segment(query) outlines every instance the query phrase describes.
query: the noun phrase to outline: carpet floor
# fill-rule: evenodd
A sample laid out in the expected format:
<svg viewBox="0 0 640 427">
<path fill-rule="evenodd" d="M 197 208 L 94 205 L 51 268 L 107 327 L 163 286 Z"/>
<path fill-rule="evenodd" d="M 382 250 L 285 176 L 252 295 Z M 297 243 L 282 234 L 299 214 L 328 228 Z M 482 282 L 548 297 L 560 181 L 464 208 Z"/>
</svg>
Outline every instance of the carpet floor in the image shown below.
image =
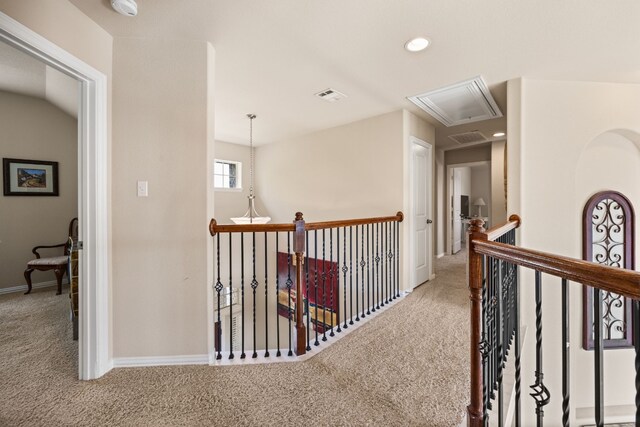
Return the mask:
<svg viewBox="0 0 640 427">
<path fill-rule="evenodd" d="M 439 259 L 436 267 L 437 279 L 427 283 L 346 337 L 310 359 L 302 362 L 223 367 L 185 366 L 115 369 L 99 380 L 84 382 L 77 380 L 77 344 L 72 340 L 71 323 L 68 317 L 69 301 L 65 294 L 56 297 L 53 289 L 36 290 L 30 295 L 14 294 L 0 296 L 0 426 L 204 426 L 208 425 L 279 426 L 315 425 L 320 426 L 456 426 L 461 422 L 468 394 L 468 296 L 465 281 L 465 254 Z"/>
</svg>

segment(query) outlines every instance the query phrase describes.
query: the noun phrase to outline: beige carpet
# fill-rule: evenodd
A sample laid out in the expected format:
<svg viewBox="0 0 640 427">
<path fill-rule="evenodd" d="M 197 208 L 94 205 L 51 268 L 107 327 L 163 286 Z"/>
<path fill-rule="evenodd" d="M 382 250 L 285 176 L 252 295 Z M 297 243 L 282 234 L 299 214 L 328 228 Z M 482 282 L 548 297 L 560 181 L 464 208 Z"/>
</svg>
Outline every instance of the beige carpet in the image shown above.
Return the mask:
<svg viewBox="0 0 640 427">
<path fill-rule="evenodd" d="M 18 294 L 0 297 L 0 426 L 202 426 L 207 425 L 298 426 L 302 425 L 457 426 L 461 420 L 468 396 L 468 318 L 464 254 L 438 261 L 435 281 L 423 285 L 402 301 L 321 353 L 305 362 L 235 367 L 196 366 L 116 369 L 97 381 L 81 382 L 77 380 L 77 348 L 71 338 L 71 324 L 68 320 L 69 301 L 67 295 L 55 296 L 53 289 L 36 290 L 29 297 Z"/>
</svg>

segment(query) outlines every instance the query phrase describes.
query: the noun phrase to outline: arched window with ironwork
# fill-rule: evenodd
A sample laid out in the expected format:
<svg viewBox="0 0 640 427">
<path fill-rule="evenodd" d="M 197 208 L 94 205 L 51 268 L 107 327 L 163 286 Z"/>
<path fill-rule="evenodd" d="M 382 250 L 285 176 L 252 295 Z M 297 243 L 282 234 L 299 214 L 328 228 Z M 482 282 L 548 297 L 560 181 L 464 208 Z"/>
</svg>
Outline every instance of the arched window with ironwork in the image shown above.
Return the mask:
<svg viewBox="0 0 640 427">
<path fill-rule="evenodd" d="M 634 209 L 630 202 L 623 194 L 613 191 L 603 191 L 592 196 L 586 204 L 583 213 L 583 259 L 605 265 L 635 270 Z M 631 347 L 633 343 L 631 301 L 623 296 L 608 292 L 602 291 L 602 335 L 604 348 L 616 348 Z M 583 312 L 583 347 L 589 351 L 594 348 L 594 295 L 593 288 L 584 285 Z"/>
</svg>

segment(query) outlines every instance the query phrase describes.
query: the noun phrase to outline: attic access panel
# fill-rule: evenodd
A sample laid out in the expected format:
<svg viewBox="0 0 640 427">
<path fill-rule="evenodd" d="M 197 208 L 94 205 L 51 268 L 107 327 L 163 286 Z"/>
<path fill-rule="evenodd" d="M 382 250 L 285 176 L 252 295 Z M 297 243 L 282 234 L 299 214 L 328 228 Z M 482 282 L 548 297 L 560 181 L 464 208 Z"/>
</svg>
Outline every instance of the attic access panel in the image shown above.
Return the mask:
<svg viewBox="0 0 640 427">
<path fill-rule="evenodd" d="M 429 114 L 448 127 L 501 117 L 503 116 L 482 77 L 477 77 L 442 88 L 419 95 L 408 97 L 408 99 Z"/>
</svg>

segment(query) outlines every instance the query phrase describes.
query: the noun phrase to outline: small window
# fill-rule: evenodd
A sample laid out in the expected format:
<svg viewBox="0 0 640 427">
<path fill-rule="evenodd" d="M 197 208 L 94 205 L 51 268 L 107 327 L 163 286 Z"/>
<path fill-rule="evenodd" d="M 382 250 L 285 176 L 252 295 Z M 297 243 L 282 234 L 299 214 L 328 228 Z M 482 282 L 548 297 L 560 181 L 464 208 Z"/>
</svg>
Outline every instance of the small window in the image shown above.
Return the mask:
<svg viewBox="0 0 640 427">
<path fill-rule="evenodd" d="M 227 189 L 232 190 L 234 189 L 241 190 L 241 162 L 222 160 L 215 160 L 214 173 L 214 188 L 219 189 Z"/>
</svg>

